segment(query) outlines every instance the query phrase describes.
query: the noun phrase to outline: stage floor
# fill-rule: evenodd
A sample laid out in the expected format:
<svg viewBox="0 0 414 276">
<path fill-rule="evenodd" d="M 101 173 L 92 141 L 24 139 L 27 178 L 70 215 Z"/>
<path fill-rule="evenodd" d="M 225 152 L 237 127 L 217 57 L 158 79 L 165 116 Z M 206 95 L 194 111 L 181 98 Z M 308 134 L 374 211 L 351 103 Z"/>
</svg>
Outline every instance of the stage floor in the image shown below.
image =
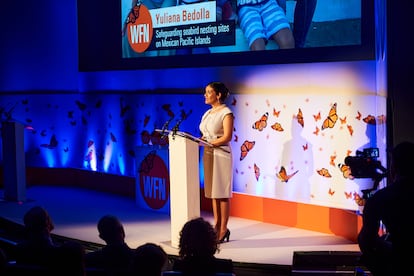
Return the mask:
<svg viewBox="0 0 414 276">
<path fill-rule="evenodd" d="M 171 246 L 170 221 L 169 214 L 145 210 L 137 206 L 132 198 L 125 197 L 89 190 L 69 187 L 43 186 L 32 186 L 27 189 L 27 200 L 23 202 L 0 201 L 0 213 L 2 217 L 21 224 L 24 213 L 33 206 L 40 205 L 48 210 L 55 224 L 54 234 L 89 242 L 104 244 L 98 236 L 96 224 L 101 216 L 107 214 L 113 214 L 120 218 L 126 231 L 126 241 L 133 249 L 146 242 L 153 242 L 161 245 L 168 254 L 178 255 L 178 249 Z M 221 244 L 220 251 L 216 256 L 220 258 L 229 258 L 237 262 L 263 264 L 292 265 L 293 252 L 298 251 L 359 251 L 358 245 L 341 237 L 307 230 L 266 223 L 237 217 L 230 217 L 229 226 L 231 231 L 230 242 Z M 202 216 L 212 222 L 212 214 L 202 212 Z M 3 189 L 0 195 L 3 200 Z"/>
</svg>

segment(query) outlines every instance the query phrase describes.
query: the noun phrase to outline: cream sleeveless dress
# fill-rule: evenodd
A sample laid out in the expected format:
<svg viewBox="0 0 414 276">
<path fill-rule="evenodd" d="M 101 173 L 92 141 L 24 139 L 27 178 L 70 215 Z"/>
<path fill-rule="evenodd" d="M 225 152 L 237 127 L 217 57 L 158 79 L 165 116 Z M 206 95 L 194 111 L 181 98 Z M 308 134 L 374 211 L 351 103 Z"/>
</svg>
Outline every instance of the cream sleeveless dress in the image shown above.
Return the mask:
<svg viewBox="0 0 414 276">
<path fill-rule="evenodd" d="M 212 148 L 205 145 L 203 155 L 204 179 L 204 189 L 206 198 L 232 198 L 233 176 L 233 161 L 230 143 L 226 145 L 220 147 L 226 150 L 226 152 L 217 148 Z M 224 131 L 223 124 L 224 117 L 229 114 L 233 115 L 231 109 L 225 106 L 216 112 L 211 112 L 211 109 L 205 112 L 201 120 L 199 127 L 204 138 L 209 142 L 223 135 Z"/>
</svg>

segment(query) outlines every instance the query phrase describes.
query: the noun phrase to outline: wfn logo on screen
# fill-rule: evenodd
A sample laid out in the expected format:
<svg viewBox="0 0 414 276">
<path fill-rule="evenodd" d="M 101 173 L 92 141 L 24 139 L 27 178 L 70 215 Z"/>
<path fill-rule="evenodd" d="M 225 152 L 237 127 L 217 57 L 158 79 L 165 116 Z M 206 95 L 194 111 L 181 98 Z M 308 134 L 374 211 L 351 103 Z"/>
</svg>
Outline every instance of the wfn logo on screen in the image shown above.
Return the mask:
<svg viewBox="0 0 414 276">
<path fill-rule="evenodd" d="M 149 152 L 142 161 L 139 168 L 139 188 L 142 196 L 144 200 L 149 207 L 153 209 L 160 209 L 168 202 L 170 190 L 169 175 L 168 169 L 163 159 L 158 155 L 154 149 L 153 151 Z"/>
</svg>

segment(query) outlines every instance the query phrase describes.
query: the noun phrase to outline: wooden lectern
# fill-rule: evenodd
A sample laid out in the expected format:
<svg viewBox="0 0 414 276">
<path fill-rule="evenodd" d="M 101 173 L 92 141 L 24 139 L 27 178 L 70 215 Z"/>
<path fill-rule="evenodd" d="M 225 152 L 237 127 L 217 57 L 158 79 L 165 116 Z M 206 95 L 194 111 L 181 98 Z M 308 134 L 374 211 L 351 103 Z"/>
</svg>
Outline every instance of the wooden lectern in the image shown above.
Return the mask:
<svg viewBox="0 0 414 276">
<path fill-rule="evenodd" d="M 200 216 L 200 192 L 199 169 L 199 139 L 187 133 L 176 131 L 168 131 L 169 145 L 170 192 L 170 206 L 171 228 L 171 242 L 172 246 L 178 248 L 179 242 L 179 234 L 183 226 L 187 221 Z"/>
</svg>

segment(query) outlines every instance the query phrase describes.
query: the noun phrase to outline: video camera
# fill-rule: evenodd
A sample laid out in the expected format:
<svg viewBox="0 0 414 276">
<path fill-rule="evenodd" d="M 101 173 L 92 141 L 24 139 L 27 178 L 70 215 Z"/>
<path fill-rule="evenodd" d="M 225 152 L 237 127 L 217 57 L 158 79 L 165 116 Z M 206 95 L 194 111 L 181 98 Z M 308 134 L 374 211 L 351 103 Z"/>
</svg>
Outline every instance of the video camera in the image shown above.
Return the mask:
<svg viewBox="0 0 414 276">
<path fill-rule="evenodd" d="M 387 169 L 382 166 L 381 162 L 377 159 L 379 156 L 379 148 L 367 148 L 362 151 L 357 151 L 355 156 L 347 156 L 344 161 L 346 165 L 351 169 L 351 175 L 355 178 L 370 178 L 374 180 L 374 184 L 372 189 L 362 190 L 364 198 L 368 198 L 373 191 L 377 190 L 379 183 L 387 174 Z"/>
</svg>

